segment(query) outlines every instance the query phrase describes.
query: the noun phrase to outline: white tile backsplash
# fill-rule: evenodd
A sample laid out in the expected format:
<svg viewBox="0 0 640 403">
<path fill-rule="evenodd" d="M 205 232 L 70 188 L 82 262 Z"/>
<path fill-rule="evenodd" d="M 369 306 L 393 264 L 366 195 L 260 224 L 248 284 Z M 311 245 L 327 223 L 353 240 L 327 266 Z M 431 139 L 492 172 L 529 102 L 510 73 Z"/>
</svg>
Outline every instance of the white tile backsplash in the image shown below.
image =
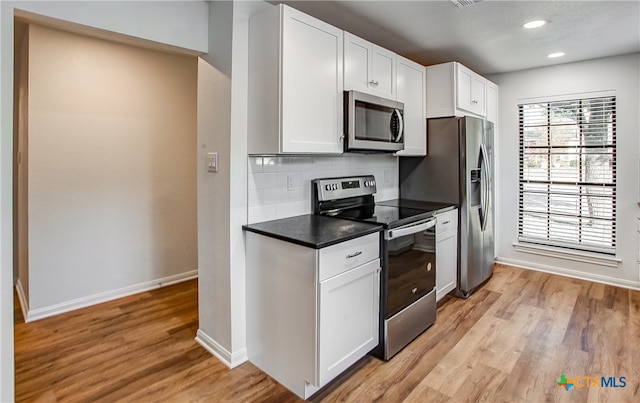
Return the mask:
<svg viewBox="0 0 640 403">
<path fill-rule="evenodd" d="M 264 195 L 264 190 L 262 189 L 249 189 L 247 194 L 248 200 L 247 199 L 248 205 L 249 207 L 258 206 L 264 204 L 263 193 Z"/>
<path fill-rule="evenodd" d="M 299 201 L 295 201 L 283 203 L 279 203 L 277 206 L 277 218 L 283 218 L 305 214 L 311 213 L 311 209 L 309 201 L 301 200 Z"/>
<path fill-rule="evenodd" d="M 267 189 L 264 189 L 263 203 L 268 205 L 269 204 L 277 204 L 289 201 L 288 196 L 285 191 L 280 188 L 271 188 Z"/>
<path fill-rule="evenodd" d="M 377 189 L 376 200 L 380 201 L 398 198 L 398 162 L 397 157 L 386 155 L 345 155 L 341 156 L 297 156 L 293 157 L 279 156 L 249 156 L 248 161 L 248 222 L 253 223 L 311 213 L 311 180 L 318 178 L 372 174 L 376 177 Z M 288 182 L 290 176 L 292 180 L 293 190 L 288 190 Z"/>
<path fill-rule="evenodd" d="M 289 171 L 289 157 L 263 157 L 263 172 L 284 172 Z"/>
<path fill-rule="evenodd" d="M 253 223 L 266 221 L 273 220 L 278 218 L 277 213 L 277 208 L 278 204 L 262 204 L 264 205 L 253 206 L 248 208 L 248 215 L 251 219 L 247 223 Z"/>
<path fill-rule="evenodd" d="M 248 190 L 257 189 L 264 189 L 276 187 L 277 183 L 277 173 L 273 172 L 268 173 L 249 173 L 248 182 Z"/>
<path fill-rule="evenodd" d="M 248 170 L 249 173 L 259 173 L 263 172 L 263 158 L 261 157 L 250 156 L 248 159 L 249 163 Z"/>
<path fill-rule="evenodd" d="M 311 171 L 314 169 L 313 158 L 311 157 L 289 157 L 289 167 L 290 171 Z"/>
</svg>

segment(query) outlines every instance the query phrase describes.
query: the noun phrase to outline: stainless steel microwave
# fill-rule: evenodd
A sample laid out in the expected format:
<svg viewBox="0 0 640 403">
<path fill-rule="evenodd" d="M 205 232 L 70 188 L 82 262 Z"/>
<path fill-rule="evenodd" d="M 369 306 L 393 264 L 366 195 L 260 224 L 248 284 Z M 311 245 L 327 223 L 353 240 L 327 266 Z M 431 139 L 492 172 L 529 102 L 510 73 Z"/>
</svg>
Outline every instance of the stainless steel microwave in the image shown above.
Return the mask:
<svg viewBox="0 0 640 403">
<path fill-rule="evenodd" d="M 404 126 L 403 115 L 404 103 L 352 90 L 344 92 L 344 117 L 345 151 L 360 152 L 395 152 L 404 149 Z"/>
</svg>

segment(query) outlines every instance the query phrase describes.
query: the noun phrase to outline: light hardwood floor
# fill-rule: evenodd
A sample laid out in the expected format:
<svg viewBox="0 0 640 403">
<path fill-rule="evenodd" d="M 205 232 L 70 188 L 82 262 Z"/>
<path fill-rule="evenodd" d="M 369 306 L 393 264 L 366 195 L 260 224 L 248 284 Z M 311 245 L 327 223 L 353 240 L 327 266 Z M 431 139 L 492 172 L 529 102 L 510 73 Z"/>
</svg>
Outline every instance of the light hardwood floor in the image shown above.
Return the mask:
<svg viewBox="0 0 640 403">
<path fill-rule="evenodd" d="M 367 356 L 338 381 L 311 399 L 316 402 L 478 402 L 640 402 L 640 292 L 500 265 L 496 265 L 493 278 L 467 300 L 447 297 L 439 305 L 436 323 L 387 363 Z M 198 325 L 196 281 L 190 281 L 35 322 L 25 324 L 16 301 L 15 310 L 16 402 L 140 401 L 185 402 L 292 402 L 300 400 L 249 362 L 230 370 L 193 341 Z M 556 384 L 561 374 L 572 379 L 582 376 L 626 377 L 625 388 L 574 387 L 567 391 Z"/>
</svg>

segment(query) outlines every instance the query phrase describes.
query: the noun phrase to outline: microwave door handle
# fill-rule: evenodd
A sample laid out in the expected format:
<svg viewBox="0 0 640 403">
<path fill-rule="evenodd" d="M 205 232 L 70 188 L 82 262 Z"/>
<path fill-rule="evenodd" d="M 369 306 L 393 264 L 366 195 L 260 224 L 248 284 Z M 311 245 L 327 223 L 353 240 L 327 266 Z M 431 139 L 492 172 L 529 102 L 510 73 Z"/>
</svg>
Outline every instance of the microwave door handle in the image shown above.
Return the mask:
<svg viewBox="0 0 640 403">
<path fill-rule="evenodd" d="M 402 114 L 398 109 L 394 109 L 393 113 L 397 115 L 399 125 L 398 126 L 398 133 L 396 133 L 397 138 L 396 136 L 395 142 L 397 143 L 401 142 L 403 137 L 404 131 L 404 123 Z"/>
<path fill-rule="evenodd" d="M 437 219 L 438 218 L 434 218 L 427 221 L 418 224 L 405 227 L 402 227 L 398 229 L 389 230 L 387 240 L 391 240 L 397 238 L 407 235 L 421 232 L 435 226 Z"/>
</svg>

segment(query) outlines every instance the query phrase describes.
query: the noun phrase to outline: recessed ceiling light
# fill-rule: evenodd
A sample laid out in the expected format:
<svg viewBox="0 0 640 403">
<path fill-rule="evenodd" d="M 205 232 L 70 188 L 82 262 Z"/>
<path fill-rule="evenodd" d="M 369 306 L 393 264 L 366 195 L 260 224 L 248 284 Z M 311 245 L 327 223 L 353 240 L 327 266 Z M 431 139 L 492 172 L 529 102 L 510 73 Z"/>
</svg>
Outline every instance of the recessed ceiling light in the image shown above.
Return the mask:
<svg viewBox="0 0 640 403">
<path fill-rule="evenodd" d="M 546 21 L 542 20 L 533 20 L 523 24 L 523 27 L 528 29 L 537 28 L 542 26 L 546 24 Z"/>
<path fill-rule="evenodd" d="M 564 56 L 566 54 L 563 52 L 554 52 L 556 53 L 552 53 L 546 56 L 549 58 L 556 58 Z"/>
</svg>

